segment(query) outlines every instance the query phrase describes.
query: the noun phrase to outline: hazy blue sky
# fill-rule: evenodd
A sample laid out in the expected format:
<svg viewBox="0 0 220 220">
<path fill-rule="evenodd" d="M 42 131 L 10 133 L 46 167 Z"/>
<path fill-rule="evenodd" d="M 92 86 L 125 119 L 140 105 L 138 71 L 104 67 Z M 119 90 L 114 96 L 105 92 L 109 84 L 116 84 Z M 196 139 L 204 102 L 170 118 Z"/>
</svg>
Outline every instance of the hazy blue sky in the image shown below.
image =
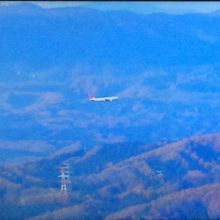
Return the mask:
<svg viewBox="0 0 220 220">
<path fill-rule="evenodd" d="M 40 5 L 42 7 L 48 8 L 57 7 L 73 7 L 77 6 L 95 8 L 93 9 L 108 10 L 129 10 L 140 13 L 149 13 L 160 12 L 176 14 L 180 14 L 194 12 L 199 12 L 204 13 L 213 11 L 218 10 L 220 10 L 220 2 L 191 2 L 187 1 L 183 2 L 162 2 L 164 1 L 158 2 L 136 2 L 138 1 L 132 2 L 113 2 L 115 1 L 109 2 L 91 2 L 86 1 L 82 2 L 73 1 L 75 2 L 68 1 L 70 2 L 60 1 L 51 2 L 47 1 L 43 2 L 43 1 L 39 2 L 35 1 L 37 2 L 32 2 L 32 3 Z M 6 3 L 7 4 L 17 3 L 20 1 L 14 2 L 9 2 L 5 1 L 0 4 L 2 4 Z"/>
<path fill-rule="evenodd" d="M 122 9 L 134 11 L 140 13 L 150 13 L 159 12 L 179 14 L 193 12 L 199 12 L 204 13 L 213 11 L 218 10 L 220 10 L 220 2 L 187 2 L 189 1 L 183 2 L 148 2 L 113 2 L 115 1 L 109 2 L 87 2 L 89 1 L 80 2 L 74 1 L 76 2 L 68 2 L 62 1 L 50 2 L 46 1 L 44 2 L 40 1 L 42 2 L 33 2 L 31 3 L 37 4 L 41 6 L 46 8 L 59 7 L 73 7 L 77 6 L 88 7 L 96 9 L 105 10 L 122 10 Z M 8 2 L 6 1 L 1 3 L 9 3 L 11 4 L 13 2 Z M 17 3 L 19 2 L 15 2 L 13 3 Z"/>
</svg>

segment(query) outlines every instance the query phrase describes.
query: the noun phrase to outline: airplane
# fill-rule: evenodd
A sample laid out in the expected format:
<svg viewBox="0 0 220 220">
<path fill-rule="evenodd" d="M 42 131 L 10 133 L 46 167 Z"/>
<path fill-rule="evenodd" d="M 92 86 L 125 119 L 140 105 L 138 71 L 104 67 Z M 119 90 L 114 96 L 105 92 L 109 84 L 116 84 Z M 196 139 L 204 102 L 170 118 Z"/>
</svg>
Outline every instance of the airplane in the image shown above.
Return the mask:
<svg viewBox="0 0 220 220">
<path fill-rule="evenodd" d="M 98 102 L 111 101 L 119 99 L 119 97 L 115 96 L 105 97 L 101 97 L 97 98 L 92 95 L 89 95 L 89 100 L 92 101 Z"/>
</svg>

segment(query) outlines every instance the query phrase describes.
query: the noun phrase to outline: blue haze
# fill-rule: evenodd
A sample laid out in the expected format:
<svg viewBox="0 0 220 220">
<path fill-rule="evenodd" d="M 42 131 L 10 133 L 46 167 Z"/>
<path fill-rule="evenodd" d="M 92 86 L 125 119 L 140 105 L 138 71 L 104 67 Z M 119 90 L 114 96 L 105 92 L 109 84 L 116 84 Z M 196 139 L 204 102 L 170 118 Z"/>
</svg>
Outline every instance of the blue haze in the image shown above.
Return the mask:
<svg viewBox="0 0 220 220">
<path fill-rule="evenodd" d="M 19 4 L 6 7 L 0 6 L 0 52 L 0 84 L 2 93 L 1 108 L 0 140 L 41 139 L 55 142 L 59 140 L 86 142 L 89 146 L 105 139 L 133 141 L 152 142 L 165 140 L 170 141 L 197 134 L 211 133 L 219 130 L 219 75 L 220 25 L 218 13 L 200 14 L 172 15 L 159 13 L 147 15 L 137 14 L 127 11 L 100 11 L 83 7 L 46 9 L 30 4 Z M 97 104 L 88 102 L 88 93 L 92 93 L 97 96 L 108 95 L 117 95 L 121 98 L 118 102 Z"/>
</svg>

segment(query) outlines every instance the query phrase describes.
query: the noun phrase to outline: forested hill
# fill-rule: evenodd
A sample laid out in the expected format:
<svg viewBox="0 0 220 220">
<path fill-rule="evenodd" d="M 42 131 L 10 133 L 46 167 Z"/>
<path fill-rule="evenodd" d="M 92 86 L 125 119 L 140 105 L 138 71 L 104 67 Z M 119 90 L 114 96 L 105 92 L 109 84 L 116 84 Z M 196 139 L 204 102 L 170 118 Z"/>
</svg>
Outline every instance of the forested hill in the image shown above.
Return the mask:
<svg viewBox="0 0 220 220">
<path fill-rule="evenodd" d="M 220 215 L 219 209 L 220 205 L 219 195 L 220 187 L 220 133 L 201 136 L 196 136 L 170 143 L 159 145 L 145 145 L 138 143 L 114 144 L 98 146 L 86 151 L 79 144 L 71 145 L 50 154 L 50 156 L 21 165 L 1 166 L 0 180 L 1 184 L 1 200 L 0 204 L 1 210 L 0 215 L 1 219 L 22 219 L 26 218 L 41 219 L 125 219 L 129 218 L 136 219 L 159 219 L 163 218 L 176 219 L 218 219 Z M 60 168 L 64 164 L 68 164 L 70 175 L 68 185 L 71 189 L 68 193 L 68 199 L 64 200 L 64 196 L 60 189 Z"/>
</svg>

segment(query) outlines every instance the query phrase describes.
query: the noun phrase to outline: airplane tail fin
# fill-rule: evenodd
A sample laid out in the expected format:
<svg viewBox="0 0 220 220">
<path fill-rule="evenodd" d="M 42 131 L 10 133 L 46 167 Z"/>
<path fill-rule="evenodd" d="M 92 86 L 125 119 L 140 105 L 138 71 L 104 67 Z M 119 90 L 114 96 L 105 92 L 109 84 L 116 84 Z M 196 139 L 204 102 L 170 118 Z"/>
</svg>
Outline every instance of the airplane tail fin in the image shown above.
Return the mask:
<svg viewBox="0 0 220 220">
<path fill-rule="evenodd" d="M 89 95 L 89 99 L 95 98 L 94 97 L 94 96 L 90 94 Z"/>
</svg>

